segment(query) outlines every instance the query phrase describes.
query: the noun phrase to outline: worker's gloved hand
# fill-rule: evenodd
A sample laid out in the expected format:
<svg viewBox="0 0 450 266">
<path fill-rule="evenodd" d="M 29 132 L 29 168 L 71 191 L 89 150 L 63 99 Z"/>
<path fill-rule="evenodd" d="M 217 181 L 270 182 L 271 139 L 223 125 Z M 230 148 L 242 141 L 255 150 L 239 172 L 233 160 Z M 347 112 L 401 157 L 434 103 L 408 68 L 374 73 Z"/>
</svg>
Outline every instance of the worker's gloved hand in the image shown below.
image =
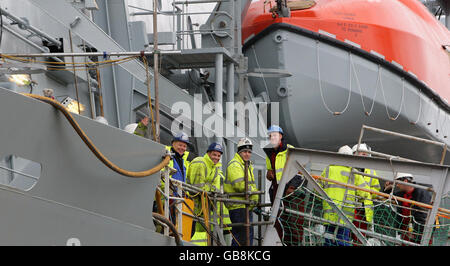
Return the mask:
<svg viewBox="0 0 450 266">
<path fill-rule="evenodd" d="M 268 170 L 266 176 L 267 180 L 272 181 L 274 179 L 275 175 L 275 174 L 274 170 Z"/>
<path fill-rule="evenodd" d="M 254 213 L 260 215 L 258 214 L 262 214 L 262 211 L 260 207 L 257 207 L 253 209 L 253 211 Z"/>
</svg>

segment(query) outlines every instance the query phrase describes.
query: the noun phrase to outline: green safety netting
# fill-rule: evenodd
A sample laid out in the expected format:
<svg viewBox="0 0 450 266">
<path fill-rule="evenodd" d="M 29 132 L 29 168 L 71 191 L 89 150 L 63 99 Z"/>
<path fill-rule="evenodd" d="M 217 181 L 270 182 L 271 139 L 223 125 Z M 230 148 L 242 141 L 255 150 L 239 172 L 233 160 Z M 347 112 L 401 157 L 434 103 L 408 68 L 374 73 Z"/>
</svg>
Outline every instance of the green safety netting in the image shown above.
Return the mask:
<svg viewBox="0 0 450 266">
<path fill-rule="evenodd" d="M 420 245 L 421 241 L 427 230 L 431 231 L 431 240 L 424 245 L 443 246 L 448 245 L 450 222 L 448 218 L 438 217 L 439 221 L 430 227 L 426 227 L 416 221 L 413 215 L 406 216 L 402 215 L 403 203 L 381 198 L 376 198 L 372 193 L 373 209 L 373 220 L 369 223 L 364 219 L 365 208 L 357 197 L 354 203 L 350 204 L 337 201 L 331 201 L 322 197 L 316 192 L 304 187 L 300 187 L 295 191 L 281 200 L 280 212 L 278 220 L 279 224 L 278 231 L 283 245 L 296 246 L 359 246 L 363 245 L 352 231 L 352 226 L 342 220 L 329 220 L 323 208 L 324 204 L 333 202 L 339 208 L 345 208 L 348 214 L 351 207 L 355 215 L 346 215 L 356 229 L 367 240 L 366 245 L 383 246 L 407 246 Z M 440 207 L 450 209 L 450 195 L 443 196 Z M 423 209 L 412 209 L 410 206 L 409 210 L 429 214 L 429 210 Z"/>
</svg>

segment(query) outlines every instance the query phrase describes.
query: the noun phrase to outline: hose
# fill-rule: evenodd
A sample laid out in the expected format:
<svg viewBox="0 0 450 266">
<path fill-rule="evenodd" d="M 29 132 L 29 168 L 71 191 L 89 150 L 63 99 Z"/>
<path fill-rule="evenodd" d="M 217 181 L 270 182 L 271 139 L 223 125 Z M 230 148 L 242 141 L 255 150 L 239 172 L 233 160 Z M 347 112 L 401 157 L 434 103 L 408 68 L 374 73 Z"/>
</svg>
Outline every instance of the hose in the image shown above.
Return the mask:
<svg viewBox="0 0 450 266">
<path fill-rule="evenodd" d="M 203 228 L 204 228 L 206 232 L 212 240 L 210 241 L 214 240 L 218 246 L 222 246 L 222 244 L 216 236 L 211 232 L 210 227 L 207 227 L 203 221 L 199 220 L 195 222 L 199 223 Z M 195 215 L 195 213 L 193 209 L 186 203 L 186 201 L 181 202 L 187 207 L 187 208 L 194 216 L 198 217 L 200 216 Z M 172 190 L 175 191 L 175 187 L 171 180 L 169 180 L 169 184 Z"/>
<path fill-rule="evenodd" d="M 166 155 L 163 161 L 156 166 L 146 171 L 136 172 L 125 170 L 119 167 L 104 156 L 97 148 L 90 139 L 80 127 L 79 125 L 67 109 L 61 104 L 58 101 L 42 96 L 25 93 L 21 94 L 29 97 L 40 100 L 51 105 L 57 109 L 62 112 L 72 126 L 83 141 L 99 160 L 103 162 L 107 167 L 116 172 L 122 175 L 136 178 L 149 176 L 158 172 L 166 166 L 167 166 L 170 160 L 170 155 Z"/>
<path fill-rule="evenodd" d="M 172 232 L 174 236 L 177 246 L 184 246 L 182 241 L 180 237 L 180 235 L 175 227 L 175 225 L 165 217 L 162 215 L 158 213 L 153 212 L 153 218 L 154 218 L 158 221 L 167 225 Z"/>
</svg>

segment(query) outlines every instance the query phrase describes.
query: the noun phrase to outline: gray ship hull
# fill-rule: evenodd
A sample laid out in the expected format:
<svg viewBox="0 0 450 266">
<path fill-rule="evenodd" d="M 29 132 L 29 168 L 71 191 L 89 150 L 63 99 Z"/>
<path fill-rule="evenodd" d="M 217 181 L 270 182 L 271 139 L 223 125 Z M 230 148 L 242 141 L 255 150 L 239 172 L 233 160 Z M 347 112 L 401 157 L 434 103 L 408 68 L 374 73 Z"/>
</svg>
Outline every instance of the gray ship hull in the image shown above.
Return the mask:
<svg viewBox="0 0 450 266">
<path fill-rule="evenodd" d="M 290 143 L 299 147 L 336 151 L 341 145 L 357 143 L 362 124 L 448 143 L 449 126 L 448 113 L 444 111 L 445 103 L 430 100 L 430 96 L 438 98 L 410 73 L 404 72 L 396 62 L 388 62 L 376 54 L 365 54 L 359 51 L 357 44 L 336 45 L 340 42 L 329 37 L 307 32 L 306 30 L 280 26 L 263 32 L 247 41 L 245 45 L 245 55 L 249 57 L 249 72 L 257 72 L 261 69 L 276 69 L 287 70 L 292 76 L 285 78 L 263 78 L 250 77 L 249 81 L 256 96 L 267 93 L 271 102 L 280 102 L 280 124 L 285 130 Z M 442 149 L 438 147 L 373 133 L 369 133 L 363 138 L 374 150 L 418 160 L 437 163 L 441 160 Z"/>
<path fill-rule="evenodd" d="M 2 130 L 0 130 L 0 159 L 13 155 L 41 165 L 32 175 L 21 175 L 26 167 L 14 166 L 14 179 L 7 181 L 11 173 L 2 165 L 0 172 L 0 210 L 2 214 L 0 220 L 0 245 L 166 245 L 175 245 L 173 238 L 156 233 L 152 217 L 152 208 L 156 187 L 160 179 L 159 173 L 143 178 L 132 178 L 120 175 L 108 168 L 96 158 L 78 136 L 63 115 L 52 106 L 7 90 L 0 88 L 0 106 Z M 132 171 L 142 171 L 153 167 L 162 161 L 164 146 L 113 127 L 102 124 L 85 117 L 73 115 L 81 127 L 105 156 L 120 167 Z"/>
</svg>

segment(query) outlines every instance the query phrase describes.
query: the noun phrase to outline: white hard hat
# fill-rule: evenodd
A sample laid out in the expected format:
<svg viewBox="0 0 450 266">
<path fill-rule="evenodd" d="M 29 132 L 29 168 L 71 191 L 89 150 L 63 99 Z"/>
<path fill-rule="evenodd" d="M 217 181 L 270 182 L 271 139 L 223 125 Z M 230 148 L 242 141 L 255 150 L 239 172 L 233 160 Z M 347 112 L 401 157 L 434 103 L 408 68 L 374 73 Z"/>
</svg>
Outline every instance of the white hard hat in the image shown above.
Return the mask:
<svg viewBox="0 0 450 266">
<path fill-rule="evenodd" d="M 253 144 L 251 140 L 247 138 L 243 138 L 239 140 L 237 147 L 238 153 L 243 150 L 252 150 Z"/>
<path fill-rule="evenodd" d="M 407 178 L 412 181 L 413 179 L 413 175 L 409 173 L 404 173 L 399 172 L 397 173 L 396 173 L 395 177 L 396 181 L 398 179 L 404 178 Z"/>
<path fill-rule="evenodd" d="M 353 153 L 352 149 L 347 145 L 343 145 L 345 146 L 340 147 L 338 151 L 338 153 L 343 154 L 352 155 Z"/>
<path fill-rule="evenodd" d="M 102 116 L 97 116 L 94 120 L 98 122 L 103 124 L 108 125 L 108 121 Z"/>
<path fill-rule="evenodd" d="M 367 144 L 363 143 L 361 143 L 359 147 L 359 151 L 363 151 L 361 152 L 367 151 L 371 151 L 371 149 Z M 358 144 L 355 144 L 352 148 L 352 152 L 355 153 L 356 153 L 357 148 Z"/>
<path fill-rule="evenodd" d="M 135 134 L 134 133 L 138 125 L 137 123 L 133 123 L 126 125 L 124 129 L 124 131 L 125 131 L 131 134 Z"/>
</svg>

